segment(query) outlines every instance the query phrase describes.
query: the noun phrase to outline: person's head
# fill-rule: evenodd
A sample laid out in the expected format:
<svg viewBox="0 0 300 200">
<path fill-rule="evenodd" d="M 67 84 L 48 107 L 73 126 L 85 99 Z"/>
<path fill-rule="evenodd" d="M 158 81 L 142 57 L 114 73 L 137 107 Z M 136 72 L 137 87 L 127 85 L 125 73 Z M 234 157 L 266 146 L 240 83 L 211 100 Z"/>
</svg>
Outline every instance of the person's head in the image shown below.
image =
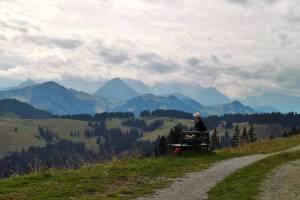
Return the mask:
<svg viewBox="0 0 300 200">
<path fill-rule="evenodd" d="M 197 113 L 194 113 L 193 118 L 194 116 L 194 122 L 197 123 L 201 120 L 201 114 L 199 112 L 195 112 Z"/>
</svg>

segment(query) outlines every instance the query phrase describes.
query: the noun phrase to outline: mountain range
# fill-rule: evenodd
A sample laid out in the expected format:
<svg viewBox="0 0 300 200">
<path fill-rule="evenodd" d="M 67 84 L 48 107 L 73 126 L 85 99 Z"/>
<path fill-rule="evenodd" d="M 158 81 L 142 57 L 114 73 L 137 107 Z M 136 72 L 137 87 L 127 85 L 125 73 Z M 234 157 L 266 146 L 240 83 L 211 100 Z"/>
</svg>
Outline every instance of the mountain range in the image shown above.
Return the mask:
<svg viewBox="0 0 300 200">
<path fill-rule="evenodd" d="M 20 83 L 16 86 L 12 87 L 1 87 L 0 90 L 2 91 L 6 91 L 10 90 L 19 89 L 26 87 L 31 86 L 35 84 L 36 84 L 33 80 L 29 79 L 26 80 Z"/>
<path fill-rule="evenodd" d="M 252 114 L 256 112 L 252 108 L 245 106 L 238 101 L 234 101 L 230 103 L 217 105 L 207 106 L 201 104 L 190 98 L 182 98 L 180 99 L 172 95 L 168 96 L 157 96 L 150 94 L 139 96 L 132 99 L 121 105 L 114 108 L 114 111 L 129 111 L 138 114 L 142 111 L 146 110 L 165 109 L 180 110 L 192 113 L 196 111 L 200 111 L 202 116 L 217 115 L 222 115 L 231 113 Z"/>
<path fill-rule="evenodd" d="M 37 108 L 49 111 L 55 114 L 62 115 L 67 114 L 91 113 L 102 112 L 108 110 L 110 105 L 106 99 L 98 97 L 88 94 L 71 89 L 68 89 L 60 85 L 55 82 L 50 81 L 45 83 L 37 84 L 19 89 L 15 89 L 7 91 L 0 91 L 0 99 L 4 99 L 13 98 L 30 104 Z"/>
<path fill-rule="evenodd" d="M 221 115 L 229 113 L 242 113 L 244 114 L 268 112 L 288 111 L 292 110 L 296 112 L 295 108 L 300 108 L 299 102 L 299 97 L 285 96 L 280 96 L 274 99 L 275 94 L 257 97 L 250 97 L 238 101 L 234 101 L 214 88 L 206 88 L 199 86 L 175 83 L 162 84 L 153 86 L 148 86 L 142 82 L 137 80 L 116 78 L 108 81 L 95 92 L 95 94 L 90 94 L 67 88 L 53 81 L 42 83 L 36 83 L 31 80 L 28 80 L 9 90 L 0 91 L 0 99 L 14 98 L 27 103 L 39 109 L 46 110 L 58 115 L 86 113 L 91 114 L 106 111 L 131 111 L 137 114 L 143 110 L 170 109 L 180 110 L 188 112 L 200 111 L 204 116 L 211 115 Z M 290 105 L 290 107 L 283 106 L 281 102 Z"/>
<path fill-rule="evenodd" d="M 267 93 L 260 96 L 250 96 L 242 100 L 242 102 L 246 105 L 248 105 L 254 107 L 271 106 L 277 110 L 281 111 L 282 112 L 300 112 L 300 97 L 283 94 L 275 93 Z"/>
<path fill-rule="evenodd" d="M 171 95 L 175 93 L 180 93 L 183 95 L 188 96 L 196 100 L 202 104 L 207 105 L 215 105 L 219 104 L 230 103 L 232 100 L 221 92 L 216 89 L 212 87 L 205 88 L 198 85 L 192 84 L 175 83 L 159 84 L 155 85 L 151 87 L 146 85 L 142 82 L 141 81 L 126 79 L 128 80 L 124 80 L 125 83 L 136 91 L 141 94 L 148 94 L 150 93 L 156 95 Z"/>
</svg>

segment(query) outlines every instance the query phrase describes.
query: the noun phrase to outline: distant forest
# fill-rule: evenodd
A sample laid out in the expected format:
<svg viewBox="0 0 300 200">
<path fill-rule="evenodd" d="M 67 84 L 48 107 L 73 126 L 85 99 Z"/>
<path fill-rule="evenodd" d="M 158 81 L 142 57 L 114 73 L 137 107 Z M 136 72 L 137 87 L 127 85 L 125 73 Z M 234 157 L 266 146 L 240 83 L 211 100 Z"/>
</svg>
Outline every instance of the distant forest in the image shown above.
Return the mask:
<svg viewBox="0 0 300 200">
<path fill-rule="evenodd" d="M 134 113 L 128 112 L 105 112 L 101 113 L 98 113 L 93 115 L 89 114 L 81 114 L 71 115 L 55 116 L 53 117 L 59 118 L 76 120 L 89 121 L 99 121 L 106 120 L 114 118 L 126 119 L 127 118 L 132 118 L 135 116 Z"/>
<path fill-rule="evenodd" d="M 212 116 L 204 117 L 203 120 L 208 129 L 213 129 L 218 126 L 222 122 L 226 122 L 228 128 L 232 128 L 234 123 L 248 122 L 251 124 L 280 124 L 286 127 L 290 127 L 295 126 L 300 128 L 300 114 L 292 112 L 290 113 L 275 113 L 253 114 L 228 114 L 221 116 Z M 141 112 L 140 117 L 168 117 L 175 118 L 192 119 L 194 114 L 181 111 L 173 110 L 157 110 L 153 111 L 145 111 Z"/>
<path fill-rule="evenodd" d="M 137 129 L 132 129 L 127 132 L 122 132 L 120 128 L 108 129 L 106 128 L 105 121 L 101 121 L 97 122 L 90 122 L 89 127 L 85 132 L 84 137 L 96 138 L 99 150 L 99 152 L 97 153 L 87 150 L 84 143 L 80 142 L 73 142 L 69 140 L 61 139 L 49 129 L 45 129 L 41 127 L 37 127 L 39 133 L 37 137 L 42 140 L 46 141 L 46 146 L 40 147 L 32 146 L 19 152 L 15 152 L 1 159 L 0 160 L 0 178 L 4 178 L 16 175 L 22 175 L 31 172 L 39 171 L 43 169 L 62 168 L 75 168 L 83 165 L 87 163 L 99 162 L 100 161 L 112 159 L 112 157 L 119 157 L 125 155 L 137 155 L 148 156 L 152 155 L 157 141 L 152 142 L 148 141 L 139 140 L 141 136 L 141 132 Z M 71 132 L 69 136 L 78 137 L 77 132 Z"/>
<path fill-rule="evenodd" d="M 75 142 L 59 138 L 52 130 L 38 127 L 38 134 L 36 137 L 46 142 L 46 146 L 40 147 L 33 146 L 18 152 L 14 152 L 0 160 L 0 178 L 3 178 L 51 168 L 75 168 L 87 163 L 92 163 L 111 159 L 115 157 L 119 158 L 125 156 L 139 155 L 142 156 L 160 156 L 168 154 L 167 143 L 177 143 L 180 139 L 181 130 L 187 130 L 190 128 L 179 124 L 170 131 L 167 137 L 159 137 L 154 141 L 145 141 L 141 139 L 143 135 L 143 131 L 152 131 L 162 126 L 164 122 L 156 117 L 162 117 L 192 119 L 192 114 L 180 111 L 170 110 L 156 110 L 154 111 L 143 111 L 140 118 L 135 118 L 134 114 L 129 112 L 105 113 L 90 115 L 75 115 L 59 116 L 62 118 L 88 121 L 88 127 L 84 133 L 84 137 L 96 139 L 99 151 L 97 153 L 88 150 L 83 142 Z M 255 131 L 252 124 L 280 124 L 292 131 L 283 133 L 283 137 L 291 136 L 299 132 L 300 124 L 300 115 L 295 113 L 289 113 L 285 114 L 277 113 L 270 114 L 254 114 L 250 115 L 232 114 L 221 116 L 211 116 L 202 119 L 210 130 L 214 130 L 211 136 L 211 149 L 231 146 L 235 147 L 243 143 L 253 142 L 256 140 Z M 130 127 L 129 131 L 123 131 L 119 128 L 110 129 L 106 127 L 106 121 L 114 118 L 118 118 L 122 119 L 122 125 Z M 215 129 L 220 123 L 224 123 L 226 128 L 235 130 L 232 137 L 226 132 L 224 136 L 220 137 Z M 247 122 L 252 125 L 249 130 L 239 128 L 235 123 L 241 122 Z M 78 137 L 80 133 L 71 131 L 70 137 Z M 147 124 L 144 119 L 148 117 L 155 119 Z M 270 135 L 270 139 L 274 138 Z"/>
</svg>

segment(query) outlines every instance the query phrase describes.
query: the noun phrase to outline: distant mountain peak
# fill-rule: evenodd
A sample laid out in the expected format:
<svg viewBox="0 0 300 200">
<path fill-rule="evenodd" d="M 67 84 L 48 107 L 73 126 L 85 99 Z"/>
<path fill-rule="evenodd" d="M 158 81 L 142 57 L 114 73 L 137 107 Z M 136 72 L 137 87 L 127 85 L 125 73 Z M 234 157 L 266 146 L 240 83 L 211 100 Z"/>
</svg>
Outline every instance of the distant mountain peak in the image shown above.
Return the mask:
<svg viewBox="0 0 300 200">
<path fill-rule="evenodd" d="M 53 88 L 65 90 L 69 90 L 68 89 L 58 83 L 54 81 L 47 81 L 49 82 L 40 83 L 42 84 L 35 85 L 33 86 L 42 87 Z"/>
<path fill-rule="evenodd" d="M 114 100 L 128 100 L 139 95 L 139 94 L 125 83 L 122 79 L 118 78 L 114 78 L 105 83 L 100 89 L 96 91 L 95 95 L 109 99 Z"/>
<path fill-rule="evenodd" d="M 31 79 L 28 79 L 19 84 L 24 84 L 22 85 L 27 84 L 27 85 L 30 84 L 32 85 L 36 83 Z"/>
<path fill-rule="evenodd" d="M 239 101 L 238 100 L 234 100 L 231 104 L 238 106 L 243 106 L 243 104 Z"/>
</svg>

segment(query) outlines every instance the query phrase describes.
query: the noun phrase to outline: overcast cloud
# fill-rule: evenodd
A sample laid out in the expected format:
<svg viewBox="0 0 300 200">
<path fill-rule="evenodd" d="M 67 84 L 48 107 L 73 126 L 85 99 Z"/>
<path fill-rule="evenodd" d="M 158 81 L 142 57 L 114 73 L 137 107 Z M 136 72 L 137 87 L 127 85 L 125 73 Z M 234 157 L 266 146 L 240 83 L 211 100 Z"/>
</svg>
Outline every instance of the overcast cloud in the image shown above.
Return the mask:
<svg viewBox="0 0 300 200">
<path fill-rule="evenodd" d="M 233 98 L 273 91 L 281 91 L 291 94 L 300 95 L 300 5 L 299 0 L 127 0 L 63 0 L 0 0 L 0 79 L 5 80 L 11 79 L 22 80 L 29 78 L 40 81 L 55 80 L 63 82 L 71 79 L 80 82 L 97 82 L 115 77 L 139 79 L 149 84 L 153 84 L 161 82 L 195 82 L 207 87 L 215 87 Z"/>
</svg>

